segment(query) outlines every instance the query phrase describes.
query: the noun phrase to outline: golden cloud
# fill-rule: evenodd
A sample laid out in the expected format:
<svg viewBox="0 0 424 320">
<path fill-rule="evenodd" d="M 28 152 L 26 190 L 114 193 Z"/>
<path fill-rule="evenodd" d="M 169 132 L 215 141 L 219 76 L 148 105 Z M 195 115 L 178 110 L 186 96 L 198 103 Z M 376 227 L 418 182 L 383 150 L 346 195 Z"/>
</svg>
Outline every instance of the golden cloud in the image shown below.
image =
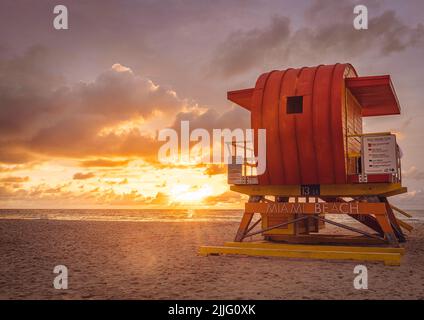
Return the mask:
<svg viewBox="0 0 424 320">
<path fill-rule="evenodd" d="M 89 179 L 95 177 L 95 175 L 91 172 L 87 173 L 75 173 L 73 177 L 74 180 L 84 180 Z"/>
<path fill-rule="evenodd" d="M 120 167 L 128 165 L 129 161 L 131 160 L 116 160 L 100 159 L 96 159 L 94 160 L 90 160 L 80 161 L 80 166 L 83 167 Z"/>
</svg>

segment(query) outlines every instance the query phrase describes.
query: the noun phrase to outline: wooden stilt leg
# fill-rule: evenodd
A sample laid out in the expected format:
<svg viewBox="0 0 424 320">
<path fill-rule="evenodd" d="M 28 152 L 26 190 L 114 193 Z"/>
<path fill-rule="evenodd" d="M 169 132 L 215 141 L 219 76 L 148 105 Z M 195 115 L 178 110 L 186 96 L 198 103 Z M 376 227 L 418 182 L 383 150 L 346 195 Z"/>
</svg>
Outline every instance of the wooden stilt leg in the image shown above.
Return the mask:
<svg viewBox="0 0 424 320">
<path fill-rule="evenodd" d="M 400 243 L 401 242 L 405 242 L 407 240 L 406 239 L 398 223 L 391 206 L 390 205 L 387 199 L 387 197 L 379 197 L 380 202 L 386 203 L 385 204 L 388 218 L 396 236 Z"/>
<path fill-rule="evenodd" d="M 254 213 L 248 213 L 244 212 L 242 219 L 237 232 L 236 236 L 234 240 L 236 242 L 241 242 L 246 234 L 253 217 Z M 261 201 L 263 197 L 261 196 L 250 196 L 249 198 L 249 202 L 257 202 Z"/>
<path fill-rule="evenodd" d="M 388 217 L 387 214 L 385 215 L 376 215 L 376 219 L 381 227 L 384 233 L 385 238 L 388 242 L 388 243 L 393 245 L 398 246 L 398 240 L 395 234 Z"/>
<path fill-rule="evenodd" d="M 246 213 L 246 211 L 243 215 L 242 219 L 235 238 L 234 241 L 237 242 L 241 242 L 248 229 L 254 214 L 255 213 Z"/>
</svg>

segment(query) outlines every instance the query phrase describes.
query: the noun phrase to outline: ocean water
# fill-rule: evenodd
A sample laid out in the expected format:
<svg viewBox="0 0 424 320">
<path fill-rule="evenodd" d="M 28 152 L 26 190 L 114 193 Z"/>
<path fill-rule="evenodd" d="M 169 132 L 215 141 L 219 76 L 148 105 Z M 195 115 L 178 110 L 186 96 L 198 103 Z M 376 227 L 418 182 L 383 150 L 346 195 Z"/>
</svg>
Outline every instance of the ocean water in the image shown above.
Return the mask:
<svg viewBox="0 0 424 320">
<path fill-rule="evenodd" d="M 122 221 L 145 222 L 223 222 L 239 222 L 243 214 L 243 210 L 187 209 L 163 209 L 159 210 L 155 209 L 0 209 L 0 219 L 45 220 L 93 221 Z M 412 218 L 400 217 L 407 222 L 424 222 L 424 210 L 411 210 L 407 212 L 412 215 Z M 351 220 L 350 217 L 343 215 L 327 215 L 333 220 L 341 222 Z"/>
<path fill-rule="evenodd" d="M 145 222 L 189 222 L 214 221 L 218 222 L 225 221 L 240 221 L 242 214 L 242 210 L 238 210 L 188 209 L 96 209 L 0 209 L 0 220 L 3 219 L 50 220 L 103 221 L 122 221 Z"/>
</svg>

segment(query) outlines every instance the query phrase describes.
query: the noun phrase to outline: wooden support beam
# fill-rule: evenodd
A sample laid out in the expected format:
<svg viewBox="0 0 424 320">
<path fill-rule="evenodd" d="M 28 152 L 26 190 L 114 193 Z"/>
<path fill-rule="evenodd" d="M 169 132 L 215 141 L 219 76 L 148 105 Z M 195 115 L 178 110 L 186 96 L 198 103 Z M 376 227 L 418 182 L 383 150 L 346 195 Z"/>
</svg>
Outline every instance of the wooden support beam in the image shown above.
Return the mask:
<svg viewBox="0 0 424 320">
<path fill-rule="evenodd" d="M 397 220 L 397 222 L 401 228 L 403 228 L 409 232 L 410 232 L 415 228 L 409 224 L 399 219 L 395 219 Z"/>
<path fill-rule="evenodd" d="M 391 204 L 390 203 L 390 207 L 394 210 L 403 215 L 409 218 L 412 218 L 412 215 L 411 215 L 397 207 Z"/>
<path fill-rule="evenodd" d="M 294 219 L 283 223 L 277 224 L 267 228 L 259 230 L 260 231 L 253 232 L 245 235 L 244 237 L 248 237 L 259 234 L 275 229 L 280 228 L 287 225 L 291 224 L 295 224 L 297 222 L 308 219 L 308 216 L 302 216 L 298 218 L 296 218 Z"/>
<path fill-rule="evenodd" d="M 256 222 L 251 225 L 246 231 L 246 235 L 248 233 L 256 227 L 262 220 L 260 217 Z"/>
<path fill-rule="evenodd" d="M 381 239 L 380 237 L 369 233 L 352 227 L 338 223 L 322 217 L 317 216 L 313 216 L 313 218 L 323 221 L 327 223 L 332 224 L 341 228 L 347 229 L 347 230 L 358 233 L 371 238 Z"/>
<path fill-rule="evenodd" d="M 372 216 L 368 214 L 348 214 L 349 216 L 364 225 L 378 233 L 382 238 L 384 235 L 384 233 L 380 225 L 379 225 L 377 220 Z M 324 197 L 323 200 L 329 202 L 333 202 L 337 201 L 342 202 L 348 202 L 343 199 L 344 198 L 338 197 Z"/>
<path fill-rule="evenodd" d="M 370 215 L 348 215 L 357 221 L 368 227 L 376 232 L 381 236 L 385 235 L 384 234 L 384 233 L 376 218 Z"/>
<path fill-rule="evenodd" d="M 273 243 L 303 244 L 322 245 L 335 245 L 333 244 L 342 245 L 383 245 L 388 243 L 383 239 L 379 239 L 362 236 L 357 236 L 329 234 L 316 234 L 302 235 L 280 234 L 276 234 L 272 236 Z"/>
</svg>

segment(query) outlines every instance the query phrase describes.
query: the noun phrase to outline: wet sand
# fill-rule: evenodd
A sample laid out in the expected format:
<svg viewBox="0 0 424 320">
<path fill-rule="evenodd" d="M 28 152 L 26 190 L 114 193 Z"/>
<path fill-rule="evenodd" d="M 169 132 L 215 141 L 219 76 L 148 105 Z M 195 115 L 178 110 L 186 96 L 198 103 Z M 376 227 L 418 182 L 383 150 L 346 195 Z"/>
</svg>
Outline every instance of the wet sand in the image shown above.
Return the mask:
<svg viewBox="0 0 424 320">
<path fill-rule="evenodd" d="M 136 222 L 86 221 L 22 220 L 0 220 L 0 299 L 424 299 L 424 223 L 415 223 L 406 246 L 406 253 L 400 267 L 389 267 L 379 263 L 369 263 L 311 260 L 292 260 L 280 258 L 221 256 L 202 257 L 197 254 L 198 247 L 205 244 L 218 245 L 232 240 L 238 225 L 234 222 Z M 69 271 L 69 287 L 66 291 L 53 289 L 53 267 L 60 264 L 67 266 Z M 358 263 L 368 266 L 368 290 L 356 290 L 353 286 L 353 269 Z"/>
</svg>

